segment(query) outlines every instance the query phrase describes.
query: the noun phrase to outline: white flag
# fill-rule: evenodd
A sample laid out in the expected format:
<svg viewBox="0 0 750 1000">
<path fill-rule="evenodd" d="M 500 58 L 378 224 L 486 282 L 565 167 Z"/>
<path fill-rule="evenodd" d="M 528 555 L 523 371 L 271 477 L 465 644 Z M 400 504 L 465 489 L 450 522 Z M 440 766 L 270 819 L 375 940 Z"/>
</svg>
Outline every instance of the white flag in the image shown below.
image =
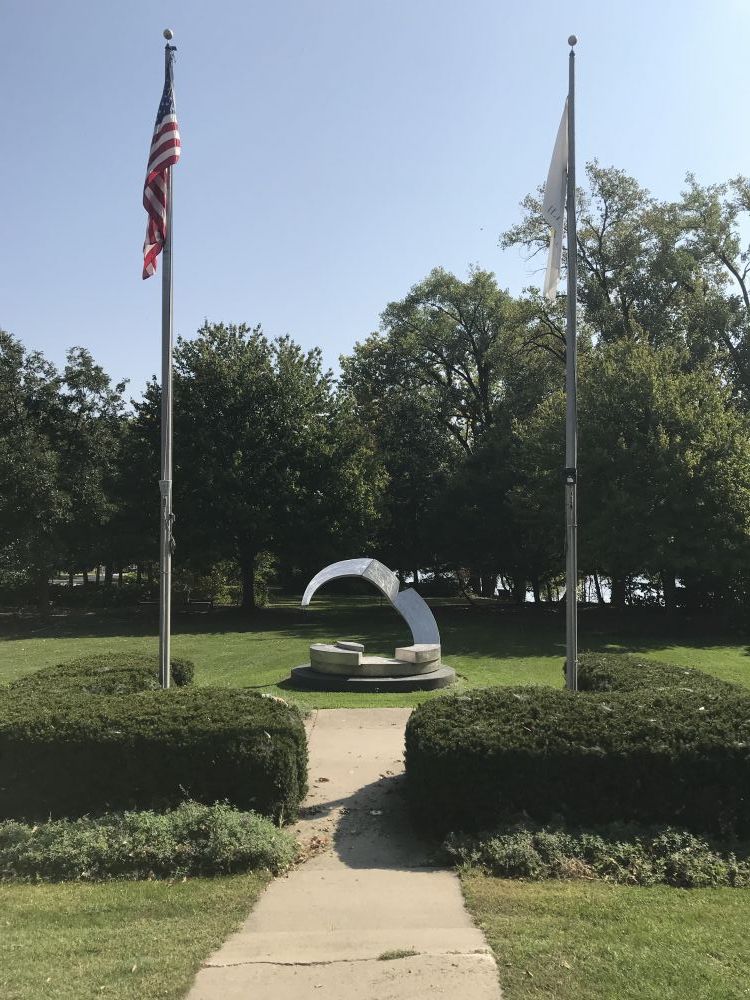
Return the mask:
<svg viewBox="0 0 750 1000">
<path fill-rule="evenodd" d="M 546 184 L 542 212 L 551 229 L 550 248 L 544 286 L 544 296 L 553 302 L 556 297 L 560 274 L 564 220 L 567 188 L 568 151 L 567 112 L 568 105 L 566 100 L 556 139 Z"/>
</svg>

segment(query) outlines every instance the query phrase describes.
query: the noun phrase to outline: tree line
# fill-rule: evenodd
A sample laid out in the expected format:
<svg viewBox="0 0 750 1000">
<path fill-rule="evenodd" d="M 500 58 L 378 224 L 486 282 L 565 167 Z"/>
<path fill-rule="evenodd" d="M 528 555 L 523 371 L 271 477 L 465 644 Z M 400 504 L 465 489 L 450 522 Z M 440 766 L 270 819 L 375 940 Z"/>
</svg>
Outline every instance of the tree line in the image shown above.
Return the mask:
<svg viewBox="0 0 750 1000">
<path fill-rule="evenodd" d="M 383 311 L 380 328 L 341 359 L 341 376 L 335 381 L 317 350 L 305 351 L 289 337 L 270 339 L 256 326 L 206 323 L 193 339 L 179 339 L 174 352 L 175 566 L 199 579 L 220 571 L 236 579 L 244 607 L 253 607 L 270 576 L 289 588 L 298 587 L 328 560 L 369 553 L 416 580 L 425 572 L 479 594 L 494 594 L 498 579 L 513 600 L 558 598 L 565 564 L 563 515 L 565 296 L 550 304 L 533 287 L 514 297 L 487 271 L 473 268 L 465 279 L 438 268 Z M 741 177 L 720 185 L 702 186 L 691 175 L 677 200 L 659 201 L 624 172 L 591 163 L 578 196 L 580 353 L 579 372 L 579 561 L 581 572 L 617 605 L 646 597 L 670 607 L 745 606 L 750 594 L 750 253 L 741 236 L 750 208 L 750 181 Z M 160 385 L 153 379 L 140 399 L 129 401 L 85 349 L 72 348 L 61 370 L 7 333 L 0 333 L 0 582 L 6 590 L 32 591 L 46 607 L 51 575 L 103 569 L 105 587 L 122 568 L 136 568 L 145 587 L 158 557 Z M 521 221 L 500 237 L 501 246 L 541 255 L 548 241 L 537 192 L 523 200 Z"/>
</svg>

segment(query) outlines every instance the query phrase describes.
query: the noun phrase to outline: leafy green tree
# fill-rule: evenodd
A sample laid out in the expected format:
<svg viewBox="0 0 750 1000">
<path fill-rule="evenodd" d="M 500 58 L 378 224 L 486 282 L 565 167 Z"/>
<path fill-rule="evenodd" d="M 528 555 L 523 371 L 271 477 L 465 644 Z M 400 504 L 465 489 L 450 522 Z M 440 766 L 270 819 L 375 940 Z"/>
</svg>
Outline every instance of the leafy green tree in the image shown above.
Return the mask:
<svg viewBox="0 0 750 1000">
<path fill-rule="evenodd" d="M 750 243 L 744 235 L 750 213 L 750 179 L 738 177 L 726 183 L 701 186 L 693 174 L 688 174 L 681 204 L 687 236 L 687 247 L 701 269 L 702 279 L 700 290 L 706 299 L 706 322 L 725 354 L 728 379 L 737 387 L 739 397 L 746 408 L 750 399 Z"/>
<path fill-rule="evenodd" d="M 499 288 L 494 275 L 474 268 L 465 282 L 443 269 L 435 269 L 401 301 L 391 303 L 383 313 L 380 332 L 357 345 L 351 357 L 342 359 L 343 382 L 356 397 L 363 421 L 371 428 L 388 476 L 381 546 L 397 566 L 417 572 L 420 567 L 449 564 L 455 569 L 468 566 L 477 574 L 493 580 L 510 558 L 508 531 L 497 537 L 498 518 L 511 477 L 506 447 L 513 419 L 530 411 L 563 376 L 561 354 L 564 349 L 559 311 L 542 316 L 532 302 L 517 300 Z M 481 463 L 487 447 L 499 461 L 488 466 Z M 489 520 L 478 517 L 480 507 Z"/>
<path fill-rule="evenodd" d="M 684 583 L 686 600 L 702 604 L 730 591 L 745 571 L 750 549 L 750 423 L 732 404 L 729 390 L 709 367 L 685 371 L 679 353 L 624 338 L 591 353 L 582 367 L 579 394 L 580 421 L 579 510 L 581 569 L 588 573 L 599 572 L 611 578 L 613 603 L 624 602 L 627 577 L 643 574 L 660 575 L 667 604 L 677 600 L 676 580 Z M 525 484 L 550 538 L 556 524 L 562 525 L 562 486 L 555 473 L 562 468 L 564 449 L 564 396 L 557 392 L 520 426 Z"/>
<path fill-rule="evenodd" d="M 176 559 L 206 568 L 225 558 L 239 565 L 244 608 L 254 608 L 257 561 L 268 551 L 309 562 L 327 549 L 357 549 L 370 527 L 378 485 L 365 443 L 344 402 L 335 400 L 330 373 L 323 370 L 319 350 L 305 352 L 287 337 L 269 341 L 257 327 L 205 323 L 194 340 L 179 340 L 175 351 L 174 374 Z M 159 389 L 153 382 L 137 412 L 141 433 L 146 439 L 158 423 Z"/>
<path fill-rule="evenodd" d="M 733 268 L 742 282 L 744 266 L 736 232 L 739 208 L 736 200 L 724 198 L 726 187 L 700 189 L 690 177 L 691 188 L 680 201 L 659 201 L 623 171 L 593 163 L 586 165 L 586 187 L 577 192 L 578 230 L 578 293 L 583 327 L 596 339 L 608 342 L 624 337 L 637 339 L 655 346 L 679 349 L 684 367 L 708 365 L 742 387 L 746 383 L 742 364 L 741 299 L 728 294 L 728 276 Z M 524 219 L 501 236 L 501 246 L 522 246 L 533 255 L 547 251 L 548 229 L 541 215 L 541 196 L 529 194 L 522 203 Z M 537 297 L 542 315 L 548 308 Z"/>
<path fill-rule="evenodd" d="M 0 559 L 4 567 L 21 573 L 35 587 L 41 607 L 46 611 L 48 604 L 48 580 L 53 571 L 61 564 L 65 554 L 61 533 L 70 512 L 70 499 L 62 487 L 60 479 L 60 458 L 50 434 L 59 411 L 60 378 L 52 365 L 38 352 L 28 353 L 19 341 L 4 331 L 0 331 Z"/>
<path fill-rule="evenodd" d="M 453 437 L 465 454 L 471 454 L 484 433 L 495 423 L 502 409 L 514 410 L 517 404 L 528 399 L 529 386 L 535 379 L 544 383 L 553 363 L 545 352 L 529 352 L 529 327 L 533 316 L 527 305 L 499 288 L 493 274 L 474 268 L 465 282 L 441 268 L 435 269 L 402 300 L 389 304 L 382 316 L 381 330 L 356 347 L 351 358 L 343 359 L 344 383 L 385 402 L 393 390 L 419 396 L 435 420 Z"/>
<path fill-rule="evenodd" d="M 118 504 L 115 479 L 122 434 L 124 382 L 112 387 L 110 378 L 85 349 L 77 347 L 69 350 L 59 385 L 57 418 L 50 429 L 51 438 L 59 459 L 60 486 L 69 501 L 68 516 L 61 530 L 61 539 L 65 552 L 65 564 L 72 570 L 86 571 L 93 565 L 105 560 L 115 544 L 112 534 L 112 520 Z"/>
</svg>

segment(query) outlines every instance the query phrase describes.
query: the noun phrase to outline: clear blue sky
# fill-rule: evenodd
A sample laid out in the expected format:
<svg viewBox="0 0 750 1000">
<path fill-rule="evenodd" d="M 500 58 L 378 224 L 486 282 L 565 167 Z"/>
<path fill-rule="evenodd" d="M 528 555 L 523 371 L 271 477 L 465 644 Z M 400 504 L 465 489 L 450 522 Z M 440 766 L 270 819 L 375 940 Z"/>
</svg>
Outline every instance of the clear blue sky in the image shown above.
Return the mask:
<svg viewBox="0 0 750 1000">
<path fill-rule="evenodd" d="M 113 0 L 5 0 L 0 18 L 3 56 L 0 66 L 4 153 L 0 161 L 0 215 L 5 236 L 0 277 L 0 325 L 59 364 L 68 346 L 82 344 L 117 378 L 129 377 L 135 396 L 159 366 L 160 280 L 140 280 L 145 217 L 140 199 L 148 147 L 163 80 L 163 27 L 173 27 L 178 51 L 175 92 L 184 150 L 175 183 L 175 331 L 190 337 L 204 319 L 261 323 L 268 335 L 290 334 L 306 347 L 320 345 L 329 365 L 375 328 L 385 303 L 403 295 L 436 264 L 463 274 L 472 262 L 496 272 L 501 284 L 517 292 L 535 277 L 520 255 L 498 250 L 498 234 L 519 218 L 518 201 L 544 179 L 567 85 L 567 35 L 578 34 L 578 165 L 592 157 L 628 170 L 659 196 L 676 196 L 688 168 L 708 183 L 750 171 L 747 76 L 750 5 L 746 0 L 578 0 L 461 0 L 278 0 L 274 3 Z"/>
</svg>

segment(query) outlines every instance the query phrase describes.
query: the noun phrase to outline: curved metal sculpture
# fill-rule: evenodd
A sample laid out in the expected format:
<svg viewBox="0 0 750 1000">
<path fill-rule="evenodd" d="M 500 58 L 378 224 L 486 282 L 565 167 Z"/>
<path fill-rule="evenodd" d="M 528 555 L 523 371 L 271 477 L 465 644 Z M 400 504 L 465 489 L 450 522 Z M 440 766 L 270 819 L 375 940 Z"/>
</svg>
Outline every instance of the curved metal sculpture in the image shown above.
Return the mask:
<svg viewBox="0 0 750 1000">
<path fill-rule="evenodd" d="M 374 558 L 357 558 L 337 562 L 328 566 L 322 570 L 310 581 L 304 593 L 301 603 L 303 607 L 308 606 L 315 593 L 320 587 L 334 579 L 349 578 L 362 578 L 368 580 L 382 593 L 405 620 L 411 631 L 414 644 L 440 644 L 440 637 L 436 621 L 429 607 L 421 596 L 410 587 L 400 592 L 397 574 Z"/>
</svg>

